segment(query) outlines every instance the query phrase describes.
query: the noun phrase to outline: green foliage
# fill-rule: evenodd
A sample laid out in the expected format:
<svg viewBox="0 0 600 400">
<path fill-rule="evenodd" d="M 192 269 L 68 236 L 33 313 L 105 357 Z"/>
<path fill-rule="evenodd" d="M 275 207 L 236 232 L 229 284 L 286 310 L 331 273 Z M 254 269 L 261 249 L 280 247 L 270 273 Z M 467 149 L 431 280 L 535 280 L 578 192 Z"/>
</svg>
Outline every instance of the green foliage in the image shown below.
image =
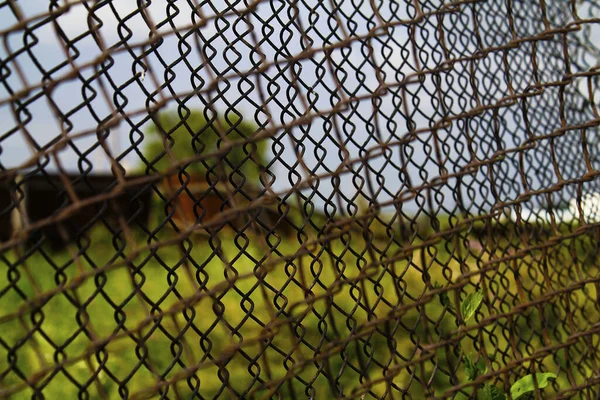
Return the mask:
<svg viewBox="0 0 600 400">
<path fill-rule="evenodd" d="M 536 373 L 534 382 L 534 374 L 527 375 L 523 377 L 517 381 L 511 386 L 510 391 L 512 398 L 516 400 L 525 394 L 535 391 L 535 381 L 537 381 L 537 387 L 541 389 L 545 388 L 549 383 L 550 380 L 556 379 L 557 375 L 553 373 Z"/>
<path fill-rule="evenodd" d="M 471 355 L 465 355 L 463 358 L 465 365 L 465 372 L 469 381 L 475 381 L 481 375 L 485 374 L 488 370 L 482 357 L 478 362 L 474 361 Z M 535 391 L 534 375 L 530 374 L 517 380 L 510 388 L 511 397 L 516 400 L 525 394 Z M 494 385 L 486 383 L 477 389 L 477 400 L 505 400 L 506 396 L 503 391 Z M 545 388 L 551 379 L 556 379 L 557 375 L 553 373 L 537 373 L 535 376 L 539 390 Z"/>
<path fill-rule="evenodd" d="M 488 369 L 482 357 L 476 362 L 472 354 L 463 355 L 464 367 L 465 373 L 469 381 L 474 381 L 481 375 L 487 374 Z M 460 307 L 464 322 L 472 318 L 479 307 L 483 299 L 483 291 L 477 291 L 468 295 L 461 303 Z M 534 375 L 530 374 L 517 380 L 510 388 L 511 398 L 517 399 L 526 394 L 534 391 L 536 386 L 534 380 Z M 505 400 L 506 396 L 501 389 L 489 383 L 486 383 L 478 387 L 477 394 L 477 400 Z M 551 379 L 556 379 L 557 375 L 553 373 L 537 373 L 535 376 L 539 390 L 545 388 Z"/>
<path fill-rule="evenodd" d="M 476 362 L 473 360 L 471 355 L 465 355 L 464 357 L 465 365 L 465 369 L 467 376 L 470 381 L 473 381 L 480 375 L 487 373 L 487 367 L 483 358 L 481 358 Z"/>
<path fill-rule="evenodd" d="M 475 313 L 479 307 L 483 299 L 483 291 L 477 291 L 466 296 L 466 298 L 462 301 L 460 305 L 461 313 L 465 322 L 474 316 Z"/>
<path fill-rule="evenodd" d="M 209 241 L 199 238 L 183 246 L 165 244 L 152 251 L 144 250 L 121 267 L 108 269 L 101 281 L 90 276 L 68 292 L 81 299 L 90 299 L 85 308 L 98 338 L 109 338 L 116 329 L 115 308 L 105 300 L 105 296 L 121 306 L 125 317 L 123 324 L 132 331 L 148 316 L 147 306 L 158 303 L 164 313 L 181 302 L 181 297 L 191 298 L 199 293 L 198 284 L 206 285 L 204 290 L 217 290 L 223 282 L 233 276 L 219 257 L 214 257 Z M 308 355 L 322 340 L 322 319 L 314 314 L 327 309 L 326 296 L 334 285 L 338 288 L 334 300 L 344 313 L 350 314 L 356 303 L 351 284 L 338 285 L 341 266 L 348 281 L 356 279 L 362 274 L 357 266 L 373 263 L 373 259 L 348 252 L 346 243 L 331 240 L 326 250 L 341 257 L 337 259 L 323 257 L 315 261 L 311 254 L 298 255 L 298 240 L 287 238 L 277 245 L 277 251 L 292 263 L 289 268 L 280 263 L 269 267 L 265 280 L 272 287 L 285 288 L 285 297 L 266 297 L 255 290 L 256 280 L 251 273 L 264 255 L 264 248 L 253 241 L 242 251 L 232 235 L 224 232 L 219 241 L 224 260 L 236 260 L 232 265 L 240 276 L 234 284 L 253 304 L 252 315 L 262 321 L 271 321 L 270 311 L 275 303 L 293 318 L 302 320 L 304 342 L 298 347 Z M 37 354 L 41 352 L 46 363 L 52 365 L 56 348 L 50 341 L 66 348 L 69 359 L 82 355 L 91 340 L 81 333 L 76 317 L 77 309 L 64 294 L 56 293 L 44 306 L 43 330 L 48 339 L 38 333 L 28 341 L 27 331 L 32 330 L 16 318 L 2 325 L 3 339 L 11 348 L 22 341 L 15 362 L 24 374 L 30 376 L 40 372 L 43 365 Z M 206 296 L 188 310 L 175 313 L 174 319 L 165 317 L 160 324 L 172 336 L 180 336 L 190 343 L 200 343 L 200 338 L 192 329 L 182 330 L 190 318 L 201 332 L 210 332 L 211 354 L 227 352 L 232 340 L 228 326 L 239 326 L 238 331 L 246 340 L 264 335 L 263 327 L 247 321 L 246 303 L 236 291 L 222 291 L 223 317 L 229 324 L 211 327 L 216 317 L 212 297 Z M 459 378 L 474 381 L 495 368 L 495 364 L 486 364 L 494 348 L 485 342 L 478 352 L 465 357 L 469 341 L 464 341 L 456 356 L 446 356 L 443 348 L 436 354 L 436 363 L 423 363 L 424 375 L 431 380 L 431 398 L 456 385 L 443 374 L 435 373 L 437 366 L 455 366 L 460 356 L 464 367 Z M 85 256 L 67 252 L 54 255 L 52 260 L 66 276 L 68 282 L 77 282 L 80 271 L 97 274 L 96 268 L 109 264 L 115 252 L 113 237 L 103 226 L 97 226 Z M 122 381 L 135 371 L 127 385 L 130 395 L 150 386 L 156 380 L 153 372 L 144 365 L 138 367 L 139 355 L 128 336 L 109 343 L 106 369 Z M 347 365 L 366 365 L 371 377 L 383 373 L 374 363 L 366 364 L 363 349 L 349 346 L 323 361 L 348 393 L 364 383 Z M 17 254 L 6 252 L 4 262 L 0 261 L 0 288 L 8 288 L 6 295 L 0 298 L 0 317 L 13 312 L 35 296 L 36 287 L 23 275 L 14 286 L 7 271 L 18 262 Z M 149 325 L 139 333 L 148 337 L 145 343 L 157 372 L 171 379 L 184 370 L 178 366 L 169 368 L 179 356 L 171 350 L 172 340 Z M 282 356 L 269 350 L 258 363 L 269 366 L 272 379 L 283 379 L 281 399 L 292 398 L 287 393 L 292 389 L 298 393 L 305 389 L 299 379 L 289 376 Z M 26 257 L 25 264 L 35 267 L 35 280 L 41 292 L 57 290 L 59 272 L 39 251 Z M 245 390 L 255 379 L 249 372 L 246 359 L 235 358 L 227 365 L 231 386 L 236 390 Z M 46 398 L 76 398 L 80 388 L 60 372 L 43 391 Z M 215 397 L 221 388 L 218 367 L 207 361 L 197 373 L 201 382 L 200 391 L 206 397 Z M 307 304 L 304 290 L 296 285 L 288 285 L 290 271 L 303 269 L 309 276 L 317 274 L 325 286 L 312 288 L 315 304 Z M 394 304 L 400 303 L 396 279 L 390 276 L 382 279 L 378 289 L 364 291 L 364 301 L 373 304 L 381 295 Z M 437 300 L 427 304 L 427 313 L 444 315 L 439 331 L 454 332 L 453 313 L 447 312 L 453 305 L 444 291 Z M 408 295 L 419 296 L 426 287 L 419 270 L 402 261 L 395 267 L 408 270 L 402 278 Z M 100 372 L 98 380 L 107 396 L 102 396 L 95 384 L 88 388 L 90 398 L 118 398 L 119 385 L 106 372 Z M 477 399 L 504 400 L 508 397 L 500 384 L 489 380 L 477 386 Z M 409 309 L 401 318 L 403 323 L 413 328 L 416 336 L 426 335 L 427 327 L 418 309 Z M 415 399 L 424 398 L 422 385 L 409 385 L 413 378 L 409 372 L 400 369 L 394 379 Z M 90 378 L 90 370 L 83 359 L 64 368 L 80 386 Z M 388 359 L 391 355 L 388 341 L 380 334 L 371 340 L 373 359 Z M 322 375 L 315 380 L 316 398 L 332 398 L 339 395 Z M 410 352 L 414 345 L 411 336 L 400 330 L 393 336 L 398 351 Z M 183 351 L 181 360 L 187 363 L 205 357 L 205 349 L 197 345 Z M 123 257 L 131 256 L 134 247 L 144 247 L 148 235 L 141 231 L 123 250 Z M 272 342 L 282 348 L 289 345 L 291 332 L 284 322 Z M 331 318 L 331 332 L 347 332 L 346 320 L 334 311 Z M 474 313 L 481 305 L 483 294 L 476 292 L 466 297 L 462 303 L 470 302 Z M 533 378 L 517 380 L 513 387 L 524 393 L 533 386 Z M 317 366 L 308 365 L 298 375 L 304 380 L 314 379 Z M 193 397 L 183 379 L 176 385 L 182 398 Z M 9 374 L 2 383 L 7 388 L 23 381 L 15 374 Z M 135 285 L 144 293 L 144 299 L 127 300 Z M 380 301 L 375 311 L 379 315 L 388 315 L 392 308 Z M 173 237 L 172 231 L 165 229 L 152 241 L 160 242 Z M 34 390 L 26 389 L 8 399 L 32 398 Z M 262 350 L 259 345 L 249 344 L 243 350 L 258 355 Z M 551 374 L 537 380 L 540 390 L 556 375 Z M 369 315 L 356 313 L 358 326 L 368 323 Z M 198 281 L 203 276 L 194 276 L 198 264 L 209 279 L 205 282 Z M 446 280 L 441 271 L 432 271 L 432 282 Z M 367 245 L 363 238 L 352 239 L 351 245 L 356 248 Z M 388 388 L 383 383 L 371 389 L 382 396 Z M 163 266 L 177 266 L 177 279 L 172 281 L 172 272 Z M 0 352 L 0 359 L 7 360 L 8 350 L 4 347 Z M 557 355 L 558 362 L 566 369 L 571 365 Z M 266 398 L 267 393 L 258 392 L 248 398 Z M 391 248 L 385 256 L 395 255 L 399 248 Z M 98 369 L 98 360 L 92 357 L 92 369 Z M 438 257 L 449 257 L 445 252 L 441 245 Z M 98 295 L 98 286 L 103 280 L 103 295 Z M 133 272 L 142 269 L 144 280 Z M 318 255 L 324 248 L 317 248 L 312 251 Z M 499 348 L 508 343 L 500 338 Z M 286 322 L 282 316 L 273 321 Z M 444 287 L 435 282 L 436 290 Z"/>
<path fill-rule="evenodd" d="M 187 309 L 162 318 L 161 326 L 171 337 L 149 325 L 140 331 L 153 368 L 167 379 L 173 379 L 185 371 L 175 360 L 191 365 L 206 357 L 200 335 L 185 326 L 191 318 L 199 331 L 206 332 L 214 356 L 227 352 L 232 344 L 231 325 L 248 341 L 243 350 L 254 356 L 262 351 L 261 343 L 253 344 L 252 340 L 265 334 L 263 327 L 248 320 L 247 304 L 252 303 L 252 316 L 262 321 L 271 321 L 274 303 L 295 319 L 302 318 L 303 341 L 298 348 L 308 354 L 322 341 L 321 321 L 312 310 L 324 310 L 328 288 L 316 287 L 312 289 L 317 302 L 307 305 L 304 288 L 289 284 L 288 270 L 281 263 L 269 266 L 265 282 L 277 288 L 285 288 L 285 298 L 264 297 L 256 288 L 257 278 L 252 274 L 259 260 L 265 256 L 264 248 L 253 240 L 241 251 L 233 233 L 223 232 L 219 237 L 223 258 L 215 257 L 207 240 L 198 237 L 181 246 L 163 243 L 173 237 L 171 229 L 160 230 L 153 241 L 164 244 L 152 251 L 144 248 L 148 236 L 141 231 L 122 250 L 123 257 L 132 257 L 127 264 L 107 270 L 102 279 L 94 280 L 93 275 L 101 276 L 97 269 L 110 264 L 115 252 L 112 234 L 99 224 L 90 235 L 90 246 L 84 257 L 67 251 L 54 254 L 52 260 L 66 276 L 67 283 L 79 282 L 77 287 L 67 292 L 81 299 L 90 299 L 85 308 L 98 339 L 110 338 L 117 327 L 115 309 L 105 298 L 109 298 L 122 308 L 124 326 L 133 332 L 148 316 L 148 307 L 157 304 L 163 314 L 183 303 L 181 298 L 191 299 L 206 291 L 219 291 L 223 314 L 217 315 L 212 297 L 206 295 Z M 76 307 L 62 293 L 56 293 L 44 306 L 43 330 L 49 339 L 65 348 L 70 361 L 88 351 L 91 339 L 80 333 Z M 134 341 L 126 336 L 110 341 L 105 368 L 118 379 L 125 382 L 130 395 L 152 388 L 157 376 L 145 365 L 141 365 Z M 45 365 L 52 366 L 56 347 L 38 333 L 29 340 L 27 334 L 32 328 L 15 319 L 0 325 L 3 340 L 11 347 L 22 341 L 16 362 L 20 370 L 29 377 L 39 373 Z M 269 365 L 271 378 L 287 381 L 278 391 L 281 399 L 290 399 L 289 390 L 301 393 L 305 388 L 295 375 L 305 380 L 314 379 L 318 367 L 308 364 L 289 377 L 284 358 L 278 353 L 269 350 L 257 361 L 263 377 L 265 365 Z M 37 293 L 34 284 L 23 276 L 18 281 L 19 291 L 12 289 L 7 268 L 19 260 L 17 253 L 7 252 L 5 261 L 0 260 L 0 289 L 8 288 L 8 293 L 0 299 L 0 319 L 27 303 L 20 291 L 30 300 Z M 320 280 L 331 288 L 339 279 L 339 273 L 332 261 L 324 257 L 321 268 L 309 255 L 294 256 L 299 246 L 296 239 L 285 239 L 276 247 L 296 269 L 318 270 Z M 360 365 L 365 355 L 360 347 L 349 346 L 342 352 L 334 352 L 326 360 L 337 381 L 350 393 L 362 383 L 347 365 Z M 25 263 L 35 268 L 35 282 L 42 293 L 57 290 L 56 270 L 39 251 L 27 256 Z M 223 384 L 219 378 L 219 367 L 207 360 L 197 372 L 200 382 L 200 393 L 207 398 L 216 398 Z M 241 392 L 251 385 L 255 379 L 249 371 L 247 361 L 238 353 L 227 365 L 231 387 Z M 63 374 L 59 372 L 43 390 L 45 398 L 78 398 L 79 387 Z M 109 374 L 101 371 L 97 379 L 107 395 L 103 396 L 95 383 L 87 389 L 90 398 L 120 398 L 119 385 Z M 279 316 L 272 320 L 278 332 L 272 339 L 275 346 L 286 349 L 292 336 L 285 318 Z M 80 386 L 90 378 L 90 370 L 83 359 L 64 368 Z M 332 241 L 328 250 L 344 256 L 339 261 L 351 267 L 365 260 L 346 251 L 342 241 Z M 334 299 L 348 314 L 355 303 L 350 285 L 343 285 Z M 319 375 L 314 384 L 317 399 L 335 398 L 325 375 Z M 373 358 L 382 359 L 390 356 L 389 342 L 381 337 L 373 338 Z M 409 285 L 408 293 L 416 295 L 422 281 L 416 270 L 402 277 Z M 420 335 L 425 329 L 417 310 L 403 316 L 403 321 L 415 327 Z M 388 279 L 381 282 L 381 291 L 396 304 L 396 280 Z M 346 332 L 346 320 L 336 314 L 328 328 L 334 332 Z M 177 336 L 194 345 L 185 348 L 180 356 L 174 351 L 171 338 Z M 190 398 L 194 395 L 184 379 L 176 383 L 180 398 Z M 412 342 L 408 335 L 399 332 L 394 337 L 400 348 L 410 348 Z M 1 390 L 23 382 L 19 376 L 13 373 L 4 379 Z M 222 290 L 226 279 L 235 279 L 235 287 L 249 299 L 244 301 L 235 290 Z M 26 389 L 7 398 L 13 400 L 31 398 L 34 390 Z M 448 384 L 437 373 L 431 384 L 440 389 Z M 345 274 L 350 280 L 357 279 L 361 271 L 348 268 Z M 413 398 L 419 398 L 423 388 L 415 385 L 409 389 Z M 143 298 L 128 299 L 135 286 L 144 294 Z M 369 374 L 381 373 L 376 364 L 372 363 L 365 367 Z M 397 378 L 399 382 L 410 381 L 410 374 L 400 371 Z M 223 260 L 232 260 L 236 273 L 227 271 Z M 365 293 L 365 301 L 373 302 L 378 295 L 373 291 Z M 267 398 L 267 392 L 257 392 L 244 398 Z M 376 311 L 382 314 L 391 312 L 387 305 L 380 304 Z M 367 314 L 356 317 L 358 325 L 368 323 Z M 195 264 L 201 265 L 206 278 L 195 274 Z M 7 360 L 8 349 L 0 349 L 0 360 Z M 386 389 L 383 384 L 371 390 L 382 395 Z M 91 360 L 93 369 L 98 369 L 98 362 L 92 353 Z M 177 279 L 166 266 L 176 266 Z M 355 239 L 353 246 L 364 245 L 364 239 Z M 222 319 L 228 323 L 213 326 L 216 318 Z M 103 282 L 103 295 L 98 294 L 98 282 Z M 77 279 L 80 273 L 93 274 L 82 280 Z M 143 249 L 139 255 L 133 257 L 134 248 Z M 43 361 L 37 355 L 36 346 L 41 348 Z M 144 278 L 134 272 L 142 270 Z"/>
<path fill-rule="evenodd" d="M 505 400 L 506 398 L 505 394 L 499 388 L 494 385 L 489 384 L 485 384 L 482 388 L 477 391 L 477 400 Z"/>
<path fill-rule="evenodd" d="M 176 111 L 168 111 L 160 112 L 155 120 L 155 124 L 148 130 L 148 138 L 144 147 L 143 154 L 146 161 L 141 167 L 162 172 L 194 157 L 203 158 L 194 160 L 185 167 L 186 172 L 196 174 L 204 177 L 210 169 L 216 174 L 220 173 L 219 167 L 223 167 L 231 179 L 242 179 L 227 162 L 234 167 L 241 166 L 239 170 L 247 180 L 254 181 L 258 179 L 261 167 L 266 165 L 267 142 L 265 140 L 255 141 L 250 139 L 257 134 L 257 128 L 254 124 L 245 121 L 234 114 L 219 118 L 207 119 L 204 112 L 196 110 L 185 116 L 179 116 Z M 235 145 L 229 149 L 223 150 L 225 136 L 230 142 L 249 141 L 249 143 Z M 219 154 L 211 155 L 219 150 Z"/>
<path fill-rule="evenodd" d="M 439 293 L 439 298 L 441 305 L 448 308 L 452 308 L 452 306 L 448 295 L 446 291 Z M 434 289 L 438 290 L 443 288 L 442 287 L 437 281 L 434 284 Z"/>
</svg>

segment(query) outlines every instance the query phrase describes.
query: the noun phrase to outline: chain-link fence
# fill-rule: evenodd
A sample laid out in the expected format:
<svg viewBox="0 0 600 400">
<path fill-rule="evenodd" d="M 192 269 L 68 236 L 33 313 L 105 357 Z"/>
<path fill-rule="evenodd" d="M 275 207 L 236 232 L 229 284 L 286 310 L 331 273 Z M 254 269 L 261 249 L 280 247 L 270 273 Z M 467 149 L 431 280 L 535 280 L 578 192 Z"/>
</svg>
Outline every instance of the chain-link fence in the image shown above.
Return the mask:
<svg viewBox="0 0 600 400">
<path fill-rule="evenodd" d="M 600 398 L 600 250 L 600 129 L 600 6 L 596 0 L 186 0 L 7 1 L 0 2 L 0 117 L 0 397 L 48 399 L 145 398 L 403 399 Z"/>
</svg>

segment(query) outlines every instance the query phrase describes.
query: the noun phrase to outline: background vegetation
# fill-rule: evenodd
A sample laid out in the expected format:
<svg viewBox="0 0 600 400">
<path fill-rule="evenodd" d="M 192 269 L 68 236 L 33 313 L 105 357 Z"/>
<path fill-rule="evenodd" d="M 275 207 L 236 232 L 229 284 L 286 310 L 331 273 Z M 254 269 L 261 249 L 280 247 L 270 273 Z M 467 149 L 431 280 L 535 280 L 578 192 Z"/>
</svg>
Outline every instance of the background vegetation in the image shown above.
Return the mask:
<svg viewBox="0 0 600 400">
<path fill-rule="evenodd" d="M 594 242 L 586 236 L 559 242 L 551 254 L 533 251 L 522 257 L 519 264 L 499 263 L 494 270 L 465 277 L 488 261 L 500 256 L 520 239 L 509 232 L 495 251 L 457 240 L 464 232 L 429 245 L 416 237 L 408 254 L 400 244 L 366 241 L 359 235 L 344 235 L 326 245 L 314 244 L 308 254 L 292 256 L 299 250 L 298 238 L 284 238 L 271 253 L 254 241 L 223 231 L 219 242 L 198 238 L 135 253 L 145 246 L 143 232 L 131 243 L 112 239 L 103 226 L 95 228 L 88 250 L 77 255 L 76 248 L 54 255 L 41 250 L 31 254 L 4 253 L 0 260 L 0 308 L 1 334 L 0 360 L 11 360 L 24 377 L 38 376 L 38 387 L 52 377 L 42 391 L 46 398 L 77 398 L 83 385 L 90 398 L 116 398 L 151 389 L 151 382 L 173 379 L 185 372 L 181 363 L 189 367 L 200 364 L 199 380 L 181 380 L 169 389 L 168 396 L 188 398 L 196 384 L 204 398 L 211 398 L 224 390 L 223 380 L 239 393 L 258 386 L 255 377 L 286 382 L 279 390 L 279 398 L 290 398 L 290 389 L 318 399 L 351 394 L 364 385 L 375 395 L 383 396 L 387 385 L 381 380 L 393 358 L 397 367 L 393 383 L 415 398 L 439 396 L 452 387 L 469 381 L 462 362 L 466 354 L 483 363 L 493 372 L 544 347 L 561 344 L 570 333 L 564 301 L 570 304 L 569 318 L 578 325 L 597 312 L 595 286 L 591 284 L 523 310 L 520 314 L 486 323 L 484 329 L 467 329 L 496 314 L 509 313 L 513 308 L 544 295 L 551 281 L 554 291 L 578 281 L 568 258 L 574 248 L 577 260 L 598 260 L 590 254 Z M 527 374 L 530 367 L 555 373 L 559 376 L 544 392 L 548 395 L 584 382 L 593 373 L 586 363 L 577 363 L 580 356 L 564 348 L 488 379 L 506 392 L 512 382 Z M 483 291 L 483 302 L 469 322 L 458 325 L 460 301 L 477 290 Z M 111 339 L 101 356 L 78 359 L 90 347 L 90 337 Z M 240 341 L 248 342 L 220 368 L 206 357 L 207 349 L 214 358 L 226 354 Z M 208 290 L 213 294 L 171 315 L 165 313 L 186 299 Z M 400 307 L 407 307 L 399 317 L 377 325 L 378 330 L 359 331 L 376 318 L 384 319 Z M 44 313 L 28 312 L 17 318 L 8 317 L 35 298 Z M 0 380 L 0 391 L 23 381 L 14 372 Z M 99 274 L 96 269 L 133 255 L 126 264 Z M 77 360 L 52 374 L 41 371 L 63 360 Z M 31 398 L 35 391 L 27 387 L 9 399 Z M 268 337 L 280 352 L 270 348 L 263 354 L 261 337 Z M 598 274 L 597 263 L 585 262 L 585 275 Z M 404 361 L 426 355 L 429 361 L 402 367 Z M 456 399 L 475 395 L 476 386 L 456 394 Z M 351 332 L 363 335 L 344 348 L 343 344 Z M 435 347 L 431 354 L 423 354 L 423 348 L 447 340 L 448 344 Z M 554 270 L 543 273 L 542 265 L 551 260 Z M 332 352 L 320 361 L 311 361 L 315 353 L 321 354 Z M 265 269 L 265 288 L 263 292 L 258 278 Z M 121 259 L 114 260 L 115 248 L 123 248 Z M 102 363 L 104 369 L 92 383 L 94 373 Z M 164 231 L 160 239 L 172 239 L 174 234 Z M 334 346 L 327 347 L 321 340 L 324 334 Z M 266 391 L 245 395 L 262 398 Z M 320 371 L 330 371 L 330 381 Z M 76 289 L 60 289 L 75 283 Z M 486 287 L 479 285 L 484 275 Z M 297 375 L 286 375 L 291 368 Z M 387 340 L 391 331 L 394 343 Z M 258 321 L 274 324 L 266 327 Z M 354 368 L 366 371 L 362 376 Z"/>
<path fill-rule="evenodd" d="M 204 178 L 222 176 L 239 181 L 243 179 L 253 182 L 258 180 L 261 169 L 267 165 L 266 152 L 268 141 L 250 139 L 259 132 L 256 125 L 246 121 L 237 114 L 232 113 L 219 117 L 211 117 L 207 110 L 192 110 L 187 116 L 179 115 L 177 111 L 165 110 L 157 114 L 155 123 L 149 130 L 143 153 L 145 159 L 140 163 L 139 171 L 163 171 L 180 166 L 188 173 Z M 248 144 L 226 148 L 228 142 L 244 141 L 248 140 Z"/>
</svg>

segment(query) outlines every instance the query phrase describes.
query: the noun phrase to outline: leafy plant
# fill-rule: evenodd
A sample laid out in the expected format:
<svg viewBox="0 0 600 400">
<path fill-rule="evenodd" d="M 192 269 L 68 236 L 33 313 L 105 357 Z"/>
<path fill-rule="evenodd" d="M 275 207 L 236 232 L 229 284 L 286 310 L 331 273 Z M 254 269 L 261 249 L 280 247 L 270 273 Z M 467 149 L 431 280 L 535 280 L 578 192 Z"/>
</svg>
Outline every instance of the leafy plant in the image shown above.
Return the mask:
<svg viewBox="0 0 600 400">
<path fill-rule="evenodd" d="M 209 172 L 218 176 L 224 170 L 229 179 L 240 181 L 244 179 L 251 182 L 258 180 L 261 169 L 267 164 L 265 155 L 268 143 L 264 140 L 256 141 L 251 138 L 257 134 L 257 127 L 234 114 L 218 118 L 207 119 L 207 114 L 200 110 L 194 110 L 183 116 L 174 111 L 165 111 L 158 114 L 154 124 L 147 132 L 149 140 L 145 144 L 143 154 L 145 161 L 142 167 L 151 171 L 155 170 L 162 172 L 174 166 L 181 165 L 189 173 L 205 177 Z M 248 141 L 244 144 L 235 144 L 230 148 L 225 148 L 226 143 L 224 138 L 231 142 Z M 193 160 L 187 165 L 180 164 L 196 156 L 205 156 L 200 160 Z"/>
<path fill-rule="evenodd" d="M 471 355 L 464 356 L 465 365 L 465 369 L 467 376 L 470 381 L 473 381 L 480 375 L 487 373 L 487 367 L 482 357 L 477 363 L 473 360 Z"/>
<path fill-rule="evenodd" d="M 528 393 L 534 392 L 536 385 L 533 381 L 537 381 L 537 387 L 542 390 L 549 384 L 550 380 L 558 378 L 555 373 L 537 373 L 526 375 L 518 380 L 511 386 L 510 391 L 511 397 L 515 400 Z M 481 385 L 477 392 L 477 400 L 505 400 L 506 396 L 501 389 L 494 385 L 487 383 Z M 471 356 L 465 356 L 465 371 L 469 381 L 475 381 L 479 375 L 487 373 L 487 368 L 481 359 L 477 364 L 472 360 Z"/>
<path fill-rule="evenodd" d="M 482 388 L 478 390 L 477 395 L 477 400 L 505 400 L 506 398 L 505 394 L 499 388 L 494 385 L 488 384 L 484 384 Z"/>
<path fill-rule="evenodd" d="M 534 392 L 536 387 L 543 390 L 548 385 L 550 380 L 558 378 L 555 373 L 537 373 L 527 375 L 519 379 L 511 386 L 510 391 L 511 397 L 515 400 L 528 393 Z M 488 369 L 483 358 L 476 361 L 473 356 L 471 354 L 463 356 L 465 373 L 469 381 L 475 381 L 478 377 L 487 373 Z M 483 299 L 483 291 L 477 291 L 467 295 L 460 305 L 461 312 L 464 322 L 473 317 L 480 305 Z M 480 384 L 477 393 L 477 400 L 506 400 L 506 395 L 502 390 L 496 386 L 489 383 Z M 445 306 L 444 301 L 441 296 L 440 299 Z"/>
<path fill-rule="evenodd" d="M 518 380 L 511 386 L 510 391 L 512 398 L 516 400 L 523 395 L 531 392 L 535 391 L 535 381 L 537 381 L 537 387 L 541 389 L 545 388 L 549 383 L 550 380 L 557 378 L 557 375 L 553 373 L 536 373 L 535 375 L 531 374 L 527 375 L 523 377 Z"/>
<path fill-rule="evenodd" d="M 448 295 L 445 291 L 443 291 L 439 293 L 439 298 L 441 305 L 448 308 L 453 309 L 453 308 Z M 442 286 L 436 281 L 433 286 L 436 290 L 442 289 Z"/>
<path fill-rule="evenodd" d="M 461 313 L 465 322 L 474 316 L 481 303 L 483 299 L 483 291 L 477 291 L 467 295 L 465 299 L 460 304 Z"/>
<path fill-rule="evenodd" d="M 535 385 L 534 380 L 537 381 L 537 386 L 540 390 L 546 387 L 551 379 L 555 379 L 557 378 L 556 374 L 550 373 L 536 373 L 535 375 L 531 374 L 525 376 L 516 381 L 510 388 L 510 392 L 512 399 L 516 400 L 524 395 L 535 391 Z M 498 387 L 486 383 L 478 390 L 477 395 L 478 400 L 506 400 L 506 395 Z"/>
</svg>

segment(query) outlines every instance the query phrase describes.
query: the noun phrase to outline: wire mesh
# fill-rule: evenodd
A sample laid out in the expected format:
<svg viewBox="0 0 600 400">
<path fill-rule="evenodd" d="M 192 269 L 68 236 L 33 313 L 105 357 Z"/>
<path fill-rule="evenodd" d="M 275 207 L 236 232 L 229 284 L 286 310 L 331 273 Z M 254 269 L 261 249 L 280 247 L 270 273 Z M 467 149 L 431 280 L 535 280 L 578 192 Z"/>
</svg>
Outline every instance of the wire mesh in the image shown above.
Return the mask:
<svg viewBox="0 0 600 400">
<path fill-rule="evenodd" d="M 595 0 L 228 0 L 64 1 L 32 2 L 0 1 L 0 116 L 0 398 L 194 398 L 359 399 L 481 398 L 598 398 L 600 394 L 599 170 L 600 6 Z M 529 390 L 517 382 L 533 375 Z"/>
</svg>

